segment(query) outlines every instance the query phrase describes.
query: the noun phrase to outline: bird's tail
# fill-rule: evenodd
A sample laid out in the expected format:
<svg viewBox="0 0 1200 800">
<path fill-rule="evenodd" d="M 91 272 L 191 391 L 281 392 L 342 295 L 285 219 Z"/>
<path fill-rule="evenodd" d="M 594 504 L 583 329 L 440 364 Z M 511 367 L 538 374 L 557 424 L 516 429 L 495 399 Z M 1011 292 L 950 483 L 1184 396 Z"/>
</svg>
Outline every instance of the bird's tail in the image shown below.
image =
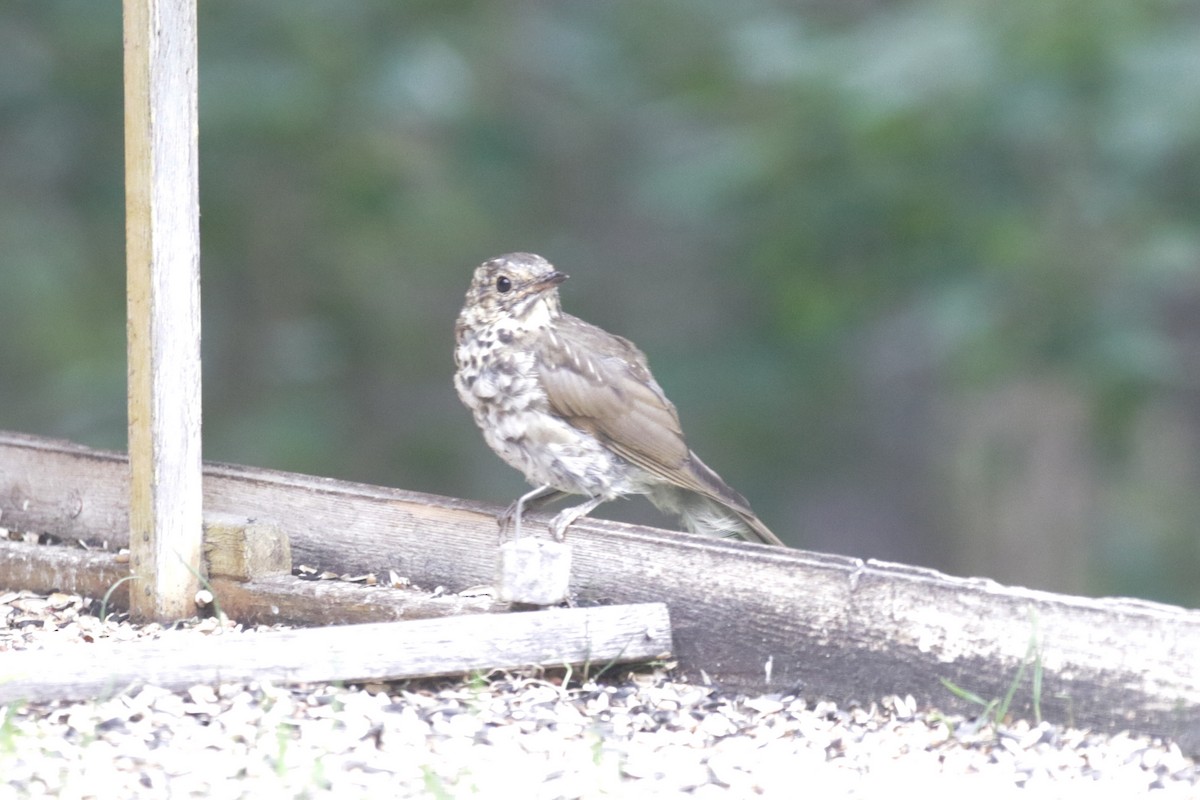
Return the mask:
<svg viewBox="0 0 1200 800">
<path fill-rule="evenodd" d="M 747 508 L 737 508 L 702 494 L 672 486 L 660 485 L 647 496 L 660 510 L 678 515 L 683 523 L 690 532 L 709 536 L 722 537 L 737 534 L 748 541 L 780 546 L 787 546 Z"/>
</svg>

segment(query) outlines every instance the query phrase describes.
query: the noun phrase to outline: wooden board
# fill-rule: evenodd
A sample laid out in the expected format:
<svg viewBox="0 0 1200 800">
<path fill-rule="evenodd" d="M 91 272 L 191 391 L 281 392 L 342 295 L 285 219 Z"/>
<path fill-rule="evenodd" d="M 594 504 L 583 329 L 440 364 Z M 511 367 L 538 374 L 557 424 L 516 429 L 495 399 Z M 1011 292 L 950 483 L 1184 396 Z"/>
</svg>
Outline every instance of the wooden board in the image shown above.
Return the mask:
<svg viewBox="0 0 1200 800">
<path fill-rule="evenodd" d="M 195 0 L 123 0 L 128 370 L 128 437 L 131 456 L 131 566 L 136 579 L 131 601 L 135 617 L 164 621 L 189 615 L 199 582 L 202 500 L 200 299 L 197 112 L 197 25 Z"/>
<path fill-rule="evenodd" d="M 89 551 L 0 540 L 0 590 L 28 590 L 41 593 L 64 591 L 99 600 L 107 598 L 115 608 L 128 609 L 129 598 L 128 589 L 130 570 L 127 556 L 121 557 L 109 552 Z"/>
<path fill-rule="evenodd" d="M 938 680 L 944 677 L 987 698 L 1003 696 L 1035 640 L 1044 672 L 1041 708 L 1050 719 L 1081 725 L 1177 735 L 1200 729 L 1200 612 L 1135 600 L 1082 598 L 1002 586 L 988 580 L 950 577 L 930 570 L 693 536 L 600 521 L 586 521 L 573 529 L 573 592 L 580 603 L 666 602 L 670 608 L 676 657 L 684 674 L 743 691 L 790 691 L 800 686 L 808 696 L 866 703 L 891 693 L 912 694 L 922 703 L 967 710 Z M 340 572 L 384 574 L 389 567 L 425 586 L 443 585 L 451 592 L 492 581 L 497 548 L 496 506 L 332 480 L 240 467 L 210 465 L 204 474 L 207 511 L 272 518 L 289 535 L 295 561 Z M 18 435 L 0 435 L 0 525 L 118 540 L 125 527 L 121 456 Z M 1029 676 L 1015 697 L 1017 713 L 1029 713 Z M 530 529 L 544 531 L 545 517 L 533 515 Z"/>
<path fill-rule="evenodd" d="M 200 637 L 186 632 L 167 632 L 154 641 L 89 645 L 86 658 L 65 658 L 61 651 L 23 651 L 6 653 L 0 661 L 0 703 L 107 697 L 148 684 L 179 690 L 195 685 L 269 680 L 274 682 L 383 681 L 484 670 L 581 665 L 598 671 L 609 664 L 667 658 L 670 648 L 668 612 L 663 603 L 632 606 L 562 609 L 499 615 L 467 615 L 437 619 L 261 632 L 251 634 L 225 633 Z"/>
<path fill-rule="evenodd" d="M 211 574 L 208 581 L 217 606 L 226 616 L 244 624 L 264 624 L 327 625 L 431 618 L 492 611 L 502 608 L 489 596 L 436 595 L 421 591 L 367 586 L 341 580 L 304 580 L 285 574 L 260 576 L 250 580 Z M 112 553 L 0 540 L 0 588 L 23 589 L 44 593 L 63 591 L 107 602 L 110 611 L 129 609 L 128 558 Z"/>
</svg>

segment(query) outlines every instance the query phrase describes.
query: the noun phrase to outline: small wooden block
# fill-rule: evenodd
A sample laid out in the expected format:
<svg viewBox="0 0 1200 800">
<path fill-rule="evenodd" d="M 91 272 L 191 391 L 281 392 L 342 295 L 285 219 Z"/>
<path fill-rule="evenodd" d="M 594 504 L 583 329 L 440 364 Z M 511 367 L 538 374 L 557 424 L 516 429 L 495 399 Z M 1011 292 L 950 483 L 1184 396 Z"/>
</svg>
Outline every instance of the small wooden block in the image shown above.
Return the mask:
<svg viewBox="0 0 1200 800">
<path fill-rule="evenodd" d="M 496 577 L 496 592 L 498 601 L 543 606 L 557 605 L 568 598 L 571 563 L 571 547 L 563 542 L 539 540 L 532 537 L 524 537 L 503 543 L 500 548 Z"/>
<path fill-rule="evenodd" d="M 265 576 L 291 573 L 292 565 L 290 542 L 277 523 L 234 516 L 207 517 L 204 522 L 204 546 L 207 574 L 212 577 L 222 577 L 243 581 Z"/>
</svg>

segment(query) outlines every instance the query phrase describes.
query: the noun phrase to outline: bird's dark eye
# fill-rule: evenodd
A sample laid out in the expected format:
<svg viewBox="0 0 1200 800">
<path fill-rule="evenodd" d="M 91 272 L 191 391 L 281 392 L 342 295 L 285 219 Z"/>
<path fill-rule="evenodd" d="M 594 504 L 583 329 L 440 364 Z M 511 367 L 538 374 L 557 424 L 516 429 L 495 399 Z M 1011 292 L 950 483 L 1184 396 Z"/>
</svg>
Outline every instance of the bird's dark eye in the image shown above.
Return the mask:
<svg viewBox="0 0 1200 800">
<path fill-rule="evenodd" d="M 501 293 L 506 293 L 511 290 L 512 286 L 511 280 L 506 276 L 501 275 L 496 280 L 496 289 Z"/>
</svg>

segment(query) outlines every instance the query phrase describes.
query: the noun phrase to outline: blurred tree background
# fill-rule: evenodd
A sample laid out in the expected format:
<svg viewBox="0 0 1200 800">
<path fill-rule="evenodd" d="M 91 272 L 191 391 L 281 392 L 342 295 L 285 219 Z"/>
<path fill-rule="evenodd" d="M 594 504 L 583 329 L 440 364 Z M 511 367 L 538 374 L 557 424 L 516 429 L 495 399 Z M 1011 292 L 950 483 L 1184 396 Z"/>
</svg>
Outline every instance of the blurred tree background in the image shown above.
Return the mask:
<svg viewBox="0 0 1200 800">
<path fill-rule="evenodd" d="M 692 445 L 795 546 L 907 562 L 1059 591 L 1134 595 L 1200 605 L 1200 5 L 1172 0 L 1057 0 L 861 2 L 424 2 L 260 0 L 200 3 L 200 117 L 206 457 L 508 503 L 525 484 L 485 447 L 452 390 L 452 326 L 475 264 L 512 249 L 540 252 L 573 277 L 562 289 L 568 310 L 638 342 L 680 412 Z M 121 3 L 44 1 L 0 5 L 0 427 L 125 448 Z M 599 515 L 665 522 L 633 501 L 602 508 Z"/>
</svg>

